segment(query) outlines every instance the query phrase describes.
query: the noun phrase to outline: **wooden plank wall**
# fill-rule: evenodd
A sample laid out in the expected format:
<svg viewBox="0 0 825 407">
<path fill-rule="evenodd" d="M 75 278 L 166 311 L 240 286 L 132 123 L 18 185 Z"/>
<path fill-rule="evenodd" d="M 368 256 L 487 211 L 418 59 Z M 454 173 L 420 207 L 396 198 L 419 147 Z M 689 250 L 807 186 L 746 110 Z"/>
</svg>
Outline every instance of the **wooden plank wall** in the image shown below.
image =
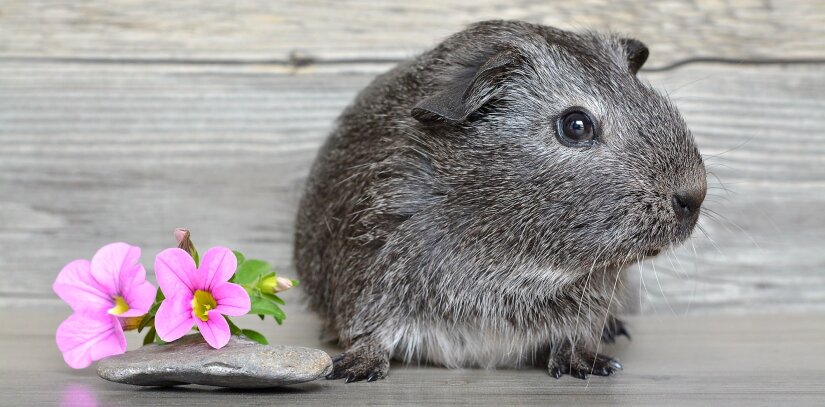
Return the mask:
<svg viewBox="0 0 825 407">
<path fill-rule="evenodd" d="M 374 76 L 471 22 L 494 17 L 522 19 L 573 29 L 610 29 L 634 35 L 650 45 L 652 54 L 643 77 L 670 94 L 688 121 L 713 173 L 703 228 L 686 246 L 641 266 L 632 270 L 631 288 L 641 292 L 630 300 L 631 309 L 645 313 L 738 313 L 825 309 L 825 69 L 825 3 L 809 1 L 666 1 L 653 3 L 629 1 L 425 1 L 407 2 L 321 1 L 234 2 L 102 1 L 75 2 L 6 0 L 0 8 L 0 308 L 58 306 L 49 286 L 62 265 L 73 258 L 87 256 L 104 243 L 120 239 L 144 247 L 144 263 L 151 266 L 153 254 L 172 244 L 171 228 L 188 225 L 200 247 L 220 244 L 243 249 L 248 255 L 273 260 L 285 274 L 290 274 L 291 230 L 299 193 L 310 162 L 339 112 Z"/>
</svg>

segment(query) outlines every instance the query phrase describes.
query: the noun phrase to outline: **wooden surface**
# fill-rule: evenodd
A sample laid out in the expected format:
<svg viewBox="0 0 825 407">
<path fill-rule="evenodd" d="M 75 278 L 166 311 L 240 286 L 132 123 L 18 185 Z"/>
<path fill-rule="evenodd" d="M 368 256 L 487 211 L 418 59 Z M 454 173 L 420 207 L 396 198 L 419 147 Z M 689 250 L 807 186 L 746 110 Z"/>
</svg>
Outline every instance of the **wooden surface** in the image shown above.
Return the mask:
<svg viewBox="0 0 825 407">
<path fill-rule="evenodd" d="M 616 405 L 822 405 L 825 350 L 825 127 L 825 1 L 707 0 L 646 2 L 593 0 L 563 1 L 264 1 L 231 2 L 94 0 L 81 2 L 4 0 L 0 6 L 0 308 L 0 405 L 147 405 L 400 404 L 408 403 Z M 713 173 L 702 228 L 686 246 L 630 270 L 631 304 L 634 341 L 609 348 L 627 367 L 618 377 L 581 382 L 573 379 L 551 380 L 542 370 L 494 371 L 394 367 L 388 380 L 367 385 L 321 382 L 270 392 L 239 392 L 196 389 L 151 391 L 102 382 L 90 370 L 72 371 L 62 364 L 52 334 L 67 312 L 49 288 L 61 266 L 73 258 L 90 256 L 100 245 L 120 239 L 144 247 L 143 263 L 151 266 L 154 253 L 173 244 L 171 230 L 181 225 L 191 228 L 199 248 L 223 244 L 272 261 L 289 276 L 292 224 L 301 187 L 311 161 L 338 113 L 375 75 L 434 44 L 467 23 L 488 18 L 517 18 L 572 29 L 614 29 L 637 37 L 651 46 L 651 57 L 642 76 L 669 94 L 684 114 Z M 318 319 L 297 307 L 298 292 L 289 292 L 288 321 L 281 329 L 249 319 L 279 343 L 334 348 L 317 342 Z"/>
<path fill-rule="evenodd" d="M 260 62 L 293 65 L 321 62 L 401 60 L 431 46 L 440 39 L 475 21 L 495 18 L 520 19 L 572 29 L 616 30 L 642 38 L 653 50 L 649 66 L 659 68 L 691 58 L 757 59 L 822 59 L 825 54 L 825 2 L 805 0 L 672 0 L 668 1 L 600 0 L 562 1 L 528 0 L 507 1 L 495 0 L 454 1 L 436 0 L 400 1 L 339 0 L 222 2 L 146 0 L 98 0 L 78 2 L 32 0 L 28 1 L 7 1 L 0 8 L 0 32 L 6 41 L 0 42 L 0 54 L 15 57 L 115 60 L 205 62 Z"/>
<path fill-rule="evenodd" d="M 393 365 L 388 378 L 379 382 L 346 384 L 342 381 L 320 381 L 288 388 L 253 392 L 221 390 L 205 387 L 153 389 L 110 383 L 97 378 L 93 369 L 74 371 L 64 365 L 54 345 L 53 329 L 66 314 L 22 311 L 12 314 L 0 314 L 0 401 L 2 406 L 154 406 L 353 405 L 437 405 L 450 404 L 503 406 L 522 405 L 713 406 L 821 406 L 825 396 L 822 379 L 825 362 L 825 314 L 789 316 L 761 316 L 647 317 L 631 319 L 633 342 L 623 340 L 606 350 L 620 359 L 626 369 L 610 378 L 594 377 L 589 382 L 571 378 L 553 379 L 542 369 L 508 370 L 451 370 L 442 368 Z M 314 316 L 288 306 L 288 321 L 279 328 L 271 322 L 265 325 L 252 316 L 240 321 L 264 332 L 271 340 L 286 344 L 317 347 L 336 353 L 336 348 L 316 341 L 318 322 Z M 138 336 L 128 335 L 132 348 L 139 343 Z M 294 298 L 294 293 L 286 293 L 287 300 Z"/>
<path fill-rule="evenodd" d="M 107 241 L 124 240 L 144 247 L 144 263 L 151 267 L 153 255 L 173 243 L 170 230 L 178 226 L 190 226 L 198 246 L 226 245 L 274 262 L 289 275 L 292 223 L 301 186 L 315 151 L 328 132 L 336 115 L 378 71 L 345 72 L 308 69 L 292 74 L 265 67 L 213 65 L 156 65 L 73 63 L 24 63 L 0 62 L 0 257 L 0 307 L 59 306 L 49 287 L 59 268 L 73 258 L 89 256 Z M 685 246 L 660 258 L 644 265 L 644 284 L 635 278 L 631 286 L 643 292 L 641 311 L 649 313 L 736 312 L 825 309 L 825 213 L 821 209 L 825 204 L 825 76 L 820 65 L 748 66 L 694 64 L 674 70 L 644 74 L 645 78 L 669 92 L 685 116 L 707 158 L 711 187 L 701 231 Z"/>
<path fill-rule="evenodd" d="M 669 94 L 686 117 L 712 173 L 702 226 L 689 244 L 631 270 L 630 311 L 650 314 L 731 313 L 825 310 L 825 137 L 825 1 L 720 1 L 708 0 L 647 2 L 588 0 L 574 2 L 485 0 L 461 2 L 275 1 L 232 2 L 88 1 L 7 1 L 0 3 L 0 273 L 0 308 L 61 307 L 49 287 L 61 266 L 73 258 L 88 257 L 103 244 L 120 239 L 144 247 L 144 263 L 151 266 L 154 254 L 173 243 L 170 230 L 181 225 L 191 228 L 198 246 L 226 245 L 274 262 L 283 273 L 290 274 L 292 223 L 300 191 L 314 153 L 331 128 L 334 119 L 360 89 L 399 60 L 423 50 L 467 23 L 487 18 L 520 18 L 570 29 L 613 29 L 634 35 L 650 45 L 653 53 L 642 76 Z"/>
<path fill-rule="evenodd" d="M 239 406 L 256 405 L 337 405 L 462 404 L 503 406 L 516 405 L 603 405 L 640 406 L 715 405 L 738 406 L 821 405 L 825 397 L 822 374 L 825 363 L 825 314 L 789 316 L 760 316 L 648 317 L 631 319 L 633 342 L 623 340 L 606 350 L 623 362 L 625 369 L 616 376 L 583 381 L 566 377 L 556 381 L 540 368 L 520 370 L 452 370 L 434 367 L 393 365 L 388 379 L 379 382 L 346 384 L 342 381 L 319 381 L 286 389 L 250 392 L 198 387 L 155 390 L 105 382 L 96 376 L 93 369 L 74 371 L 64 365 L 54 343 L 54 330 L 65 314 L 22 311 L 17 313 L 0 315 L 0 359 L 0 405 L 125 406 L 139 405 L 212 406 L 228 403 Z M 242 318 L 243 323 L 261 330 L 276 343 L 317 347 L 335 354 L 335 347 L 317 342 L 317 319 L 290 306 L 287 322 L 279 328 L 272 322 L 265 324 L 252 317 Z M 139 337 L 130 333 L 128 337 L 132 348 L 139 343 Z"/>
</svg>

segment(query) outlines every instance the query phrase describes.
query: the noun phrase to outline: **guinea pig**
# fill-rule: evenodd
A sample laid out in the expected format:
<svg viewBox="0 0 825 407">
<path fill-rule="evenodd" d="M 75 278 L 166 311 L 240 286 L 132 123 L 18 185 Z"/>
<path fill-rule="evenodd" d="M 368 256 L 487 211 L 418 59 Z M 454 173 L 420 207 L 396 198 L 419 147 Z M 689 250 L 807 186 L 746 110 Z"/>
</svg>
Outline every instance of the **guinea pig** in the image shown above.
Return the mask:
<svg viewBox="0 0 825 407">
<path fill-rule="evenodd" d="M 610 375 L 622 367 L 614 358 L 598 353 L 599 345 L 627 332 L 617 316 L 621 270 L 687 238 L 695 226 L 706 191 L 705 165 L 688 128 L 672 102 L 636 77 L 649 52 L 642 42 L 613 34 L 575 33 L 519 21 L 485 21 L 467 27 L 426 52 L 377 77 L 341 115 L 311 168 L 296 220 L 294 262 L 311 307 L 320 314 L 326 335 L 346 350 L 333 358 L 334 367 L 327 379 L 376 380 L 387 376 L 391 359 L 453 367 L 496 367 L 545 366 L 552 377 Z"/>
</svg>

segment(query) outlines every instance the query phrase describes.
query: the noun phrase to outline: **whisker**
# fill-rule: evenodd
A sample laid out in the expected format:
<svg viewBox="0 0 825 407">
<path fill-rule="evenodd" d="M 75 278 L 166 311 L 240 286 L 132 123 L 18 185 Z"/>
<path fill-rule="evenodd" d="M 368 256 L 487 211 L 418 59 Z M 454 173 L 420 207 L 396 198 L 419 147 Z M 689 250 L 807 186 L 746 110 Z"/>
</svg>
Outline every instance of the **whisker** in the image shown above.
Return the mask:
<svg viewBox="0 0 825 407">
<path fill-rule="evenodd" d="M 653 270 L 656 281 L 663 299 L 673 315 L 675 315 L 675 311 L 674 310 L 670 304 L 664 291 L 659 279 L 657 271 L 656 272 L 655 262 L 653 262 L 652 265 Z"/>
<path fill-rule="evenodd" d="M 755 135 L 754 137 L 753 135 L 748 138 L 737 145 L 721 152 L 717 154 L 709 155 L 718 158 L 724 155 L 743 147 L 744 146 L 754 139 Z"/>
<path fill-rule="evenodd" d="M 581 310 L 585 295 L 586 292 L 589 287 L 589 284 L 597 261 L 599 257 L 607 248 L 602 248 L 594 257 L 593 262 L 589 271 L 585 282 L 585 286 L 582 290 L 577 312 L 576 317 L 576 323 L 574 331 L 575 338 L 571 342 L 571 346 L 575 347 L 575 342 L 578 341 L 580 336 L 578 331 L 581 314 Z M 570 364 L 573 365 L 573 356 L 574 352 L 571 350 L 570 360 Z"/>
<path fill-rule="evenodd" d="M 731 191 L 721 180 L 713 171 L 708 171 L 707 174 L 711 176 L 718 182 L 720 186 L 727 194 L 731 194 Z"/>
<path fill-rule="evenodd" d="M 709 74 L 705 76 L 698 79 L 696 79 L 678 87 L 673 89 L 672 91 L 667 92 L 670 97 L 671 93 L 675 95 L 678 91 L 689 86 L 691 86 L 715 76 L 715 74 Z"/>
<path fill-rule="evenodd" d="M 721 214 L 707 207 L 703 207 L 701 210 L 704 215 L 711 219 L 715 219 L 719 224 L 726 228 L 730 232 L 734 232 L 729 228 L 727 226 L 728 223 L 736 228 L 743 234 L 762 252 L 764 252 L 764 250 L 748 232 L 734 221 L 733 221 Z"/>
<path fill-rule="evenodd" d="M 697 223 L 696 226 L 698 230 L 700 230 L 710 243 L 712 244 L 719 254 L 723 254 L 720 248 L 704 229 L 701 224 Z"/>
<path fill-rule="evenodd" d="M 611 292 L 610 298 L 606 309 L 601 331 L 603 332 L 606 327 L 607 321 L 610 316 L 610 310 L 614 296 L 616 287 L 622 271 L 627 263 L 627 256 L 618 269 Z M 589 387 L 590 380 L 597 361 L 599 353 L 603 338 L 603 335 L 599 335 L 593 361 L 591 365 L 590 375 L 589 376 L 585 388 Z"/>
<path fill-rule="evenodd" d="M 694 278 L 693 280 L 694 282 L 689 300 L 686 309 L 685 314 L 687 315 L 689 312 L 693 302 L 698 285 L 698 280 Z M 690 241 L 692 249 L 694 256 L 694 277 L 698 275 L 698 253 L 696 249 L 695 244 L 693 240 Z"/>
<path fill-rule="evenodd" d="M 643 309 L 643 305 L 642 302 L 643 298 L 642 285 L 643 279 L 642 277 L 644 269 L 644 260 L 642 260 L 639 264 L 639 288 L 638 292 L 639 298 L 639 312 L 641 313 Z"/>
<path fill-rule="evenodd" d="M 684 275 L 684 276 L 689 278 L 689 277 L 684 271 L 684 267 L 678 257 L 673 247 L 670 247 L 665 253 L 666 256 L 671 265 L 677 273 L 681 270 Z M 676 266 L 670 256 L 670 253 L 673 253 L 673 257 L 676 258 L 676 262 L 679 264 L 678 271 Z"/>
<path fill-rule="evenodd" d="M 729 165 L 725 162 L 719 162 L 709 161 L 705 163 L 706 170 L 709 170 L 717 168 L 721 168 L 729 170 L 734 170 L 734 168 Z M 709 160 L 728 160 L 728 158 L 725 158 L 709 156 L 704 158 L 706 158 Z"/>
</svg>

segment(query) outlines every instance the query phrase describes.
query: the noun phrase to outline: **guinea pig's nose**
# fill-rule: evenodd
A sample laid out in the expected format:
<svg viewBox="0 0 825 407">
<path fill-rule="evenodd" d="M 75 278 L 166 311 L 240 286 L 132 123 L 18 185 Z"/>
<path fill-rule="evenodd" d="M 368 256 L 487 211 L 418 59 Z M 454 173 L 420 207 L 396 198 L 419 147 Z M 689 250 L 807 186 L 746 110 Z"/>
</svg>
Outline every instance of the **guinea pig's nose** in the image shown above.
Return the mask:
<svg viewBox="0 0 825 407">
<path fill-rule="evenodd" d="M 684 190 L 680 191 L 674 192 L 672 196 L 672 205 L 677 218 L 680 221 L 684 221 L 697 215 L 704 198 L 705 194 L 703 190 Z"/>
</svg>

